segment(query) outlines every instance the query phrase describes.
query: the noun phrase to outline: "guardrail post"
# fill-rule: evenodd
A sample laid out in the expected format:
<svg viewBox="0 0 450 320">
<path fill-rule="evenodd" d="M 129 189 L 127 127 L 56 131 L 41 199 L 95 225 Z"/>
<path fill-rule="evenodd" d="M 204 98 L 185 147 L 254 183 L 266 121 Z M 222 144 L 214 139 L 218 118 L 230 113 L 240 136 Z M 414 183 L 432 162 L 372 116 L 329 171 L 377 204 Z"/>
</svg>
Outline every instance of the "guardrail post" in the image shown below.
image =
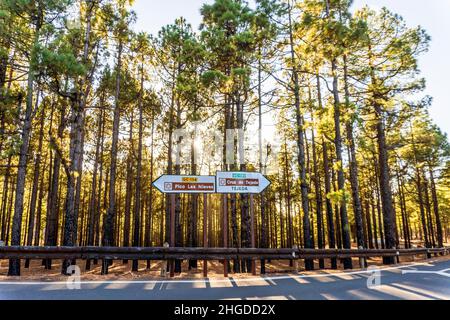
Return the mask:
<svg viewBox="0 0 450 320">
<path fill-rule="evenodd" d="M 359 257 L 359 264 L 361 269 L 365 269 L 366 267 L 366 258 L 362 257 Z M 357 249 L 362 250 L 363 250 L 365 249 L 361 246 Z"/>
<path fill-rule="evenodd" d="M 161 277 L 162 277 L 166 278 L 167 276 L 168 260 L 164 260 L 162 263 L 161 268 Z M 163 248 L 168 248 L 170 247 L 169 243 L 165 242 L 163 246 L 165 247 Z"/>
<path fill-rule="evenodd" d="M 299 272 L 298 256 L 297 258 L 296 253 L 298 251 L 299 247 L 296 245 L 294 245 L 292 249 L 293 249 L 292 255 L 294 259 L 293 261 L 294 263 L 294 274 L 298 274 Z"/>
</svg>

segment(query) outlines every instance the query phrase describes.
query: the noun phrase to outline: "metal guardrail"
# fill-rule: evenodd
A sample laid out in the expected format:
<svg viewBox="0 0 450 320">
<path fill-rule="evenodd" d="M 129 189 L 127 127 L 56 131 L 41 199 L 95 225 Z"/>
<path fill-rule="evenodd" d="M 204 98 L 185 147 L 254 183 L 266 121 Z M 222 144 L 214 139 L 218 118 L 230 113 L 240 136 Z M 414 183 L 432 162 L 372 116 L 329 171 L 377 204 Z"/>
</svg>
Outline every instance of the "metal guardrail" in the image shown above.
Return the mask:
<svg viewBox="0 0 450 320">
<path fill-rule="evenodd" d="M 82 260 L 95 259 L 118 260 L 171 260 L 175 259 L 222 260 L 247 259 L 256 260 L 262 259 L 271 260 L 323 259 L 367 258 L 384 257 L 396 257 L 438 254 L 447 255 L 450 253 L 450 248 L 430 248 L 379 250 L 370 249 L 358 250 L 326 249 L 261 249 L 239 248 L 178 248 L 174 247 L 170 248 L 156 247 L 146 248 L 126 247 L 18 247 L 11 246 L 7 247 L 0 247 L 0 259 L 73 259 Z"/>
</svg>

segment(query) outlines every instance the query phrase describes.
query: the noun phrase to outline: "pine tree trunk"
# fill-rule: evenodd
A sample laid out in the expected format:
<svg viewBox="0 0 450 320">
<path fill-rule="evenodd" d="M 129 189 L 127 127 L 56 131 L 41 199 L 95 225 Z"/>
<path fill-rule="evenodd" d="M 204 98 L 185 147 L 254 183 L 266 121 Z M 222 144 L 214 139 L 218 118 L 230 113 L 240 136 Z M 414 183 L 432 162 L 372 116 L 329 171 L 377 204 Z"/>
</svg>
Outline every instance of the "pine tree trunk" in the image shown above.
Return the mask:
<svg viewBox="0 0 450 320">
<path fill-rule="evenodd" d="M 67 174 L 67 192 L 65 206 L 66 206 L 64 222 L 63 245 L 66 246 L 74 246 L 76 242 L 75 236 L 76 234 L 76 223 L 77 219 L 75 207 L 76 195 L 76 183 L 78 175 L 82 173 L 78 172 L 80 166 L 79 162 L 81 159 L 82 153 L 81 146 L 84 112 L 76 109 L 79 109 L 78 101 L 73 101 L 71 126 L 70 141 L 70 166 L 69 171 Z M 72 262 L 68 260 L 64 260 L 61 273 L 64 275 L 67 274 L 67 268 Z"/>
<path fill-rule="evenodd" d="M 182 224 L 181 220 L 182 210 L 181 195 L 176 193 L 175 198 L 175 247 L 183 247 L 183 239 Z M 181 103 L 177 97 L 175 105 L 176 107 L 175 122 L 177 131 L 182 129 L 181 119 L 182 115 Z M 181 175 L 181 156 L 177 150 L 176 162 L 174 167 L 175 171 L 175 175 Z M 175 260 L 175 273 L 181 273 L 182 269 L 182 260 Z M 181 146 L 183 137 L 181 135 L 176 142 L 177 146 Z M 180 72 L 180 66 L 178 66 L 178 75 Z"/>
<path fill-rule="evenodd" d="M 416 175 L 415 179 L 418 196 L 420 213 L 420 217 L 421 221 L 423 234 L 422 234 L 425 245 L 426 248 L 430 248 L 431 244 L 429 238 L 427 223 L 426 215 L 424 206 L 423 191 L 422 175 L 421 174 L 417 158 L 417 154 L 415 138 L 411 126 L 411 135 L 413 147 L 414 155 L 415 175 Z"/>
<path fill-rule="evenodd" d="M 190 196 L 190 202 L 188 224 L 188 247 L 197 247 L 197 227 L 198 205 L 198 195 L 194 194 Z M 195 139 L 192 139 L 191 144 L 191 175 L 197 175 L 197 169 L 195 143 Z M 197 269 L 198 265 L 197 260 L 189 260 L 189 268 Z"/>
<path fill-rule="evenodd" d="M 11 153 L 8 157 L 8 160 L 6 168 L 6 174 L 5 174 L 3 186 L 2 191 L 3 192 L 2 197 L 2 204 L 1 211 L 2 215 L 1 220 L 1 229 L 0 238 L 1 240 L 6 242 L 7 243 L 6 239 L 7 229 L 8 219 L 7 221 L 8 214 L 7 209 L 8 211 L 8 205 L 7 207 L 8 201 L 9 189 L 11 174 L 11 164 L 12 156 Z"/>
<path fill-rule="evenodd" d="M 258 126 L 259 130 L 258 135 L 259 157 L 259 170 L 261 174 L 265 174 L 265 167 L 263 163 L 263 154 L 262 123 L 262 69 L 261 58 L 258 61 Z M 267 233 L 266 208 L 265 191 L 260 196 L 261 225 L 261 237 L 260 248 L 267 248 Z M 265 264 L 265 260 L 263 259 L 260 261 L 261 265 L 261 274 L 266 274 Z M 259 49 L 259 56 L 261 56 L 261 46 Z"/>
<path fill-rule="evenodd" d="M 119 39 L 118 50 L 117 66 L 116 70 L 117 74 L 116 79 L 115 102 L 112 139 L 111 154 L 109 178 L 109 195 L 108 208 L 105 222 L 104 223 L 104 229 L 103 246 L 112 246 L 114 243 L 114 222 L 116 215 L 116 191 L 117 161 L 118 144 L 120 120 L 120 99 L 121 81 L 122 59 L 123 44 L 121 39 Z M 108 274 L 109 261 L 103 261 L 102 274 Z"/>
<path fill-rule="evenodd" d="M 34 230 L 35 226 L 36 218 L 35 214 L 39 183 L 39 178 L 41 161 L 42 155 L 43 133 L 44 124 L 45 116 L 45 111 L 41 109 L 41 117 L 40 122 L 39 137 L 38 148 L 35 161 L 33 181 L 29 211 L 28 228 L 26 236 L 26 246 L 32 246 L 33 242 Z M 25 264 L 25 268 L 29 268 L 29 259 L 27 259 Z"/>
<path fill-rule="evenodd" d="M 395 219 L 392 202 L 392 193 L 390 183 L 390 178 L 388 158 L 388 151 L 386 141 L 386 137 L 383 112 L 382 111 L 382 107 L 377 103 L 375 103 L 375 110 L 377 118 L 377 134 L 379 158 L 379 166 L 381 197 L 383 212 L 383 218 L 385 241 L 385 245 L 387 249 L 392 249 L 396 248 L 395 228 L 396 229 Z M 394 264 L 396 259 L 392 257 L 383 258 L 384 264 Z"/>
<path fill-rule="evenodd" d="M 338 184 L 338 189 L 342 197 L 339 210 L 340 210 L 341 222 L 343 245 L 344 249 L 351 249 L 350 225 L 348 220 L 346 200 L 344 195 L 345 191 L 345 178 L 343 165 L 342 146 L 341 124 L 340 120 L 341 116 L 339 90 L 337 72 L 337 63 L 335 58 L 332 62 L 333 82 L 334 110 L 335 138 L 336 159 L 338 166 L 337 174 Z M 348 259 L 344 259 L 344 269 L 352 269 L 352 260 L 347 258 Z"/>
<path fill-rule="evenodd" d="M 59 201 L 58 192 L 60 186 L 59 181 L 60 181 L 61 157 L 55 152 L 53 163 L 52 175 L 48 176 L 51 177 L 51 183 L 49 180 L 49 194 L 47 214 L 46 225 L 46 229 L 45 246 L 56 246 L 58 241 L 58 219 L 59 215 L 58 206 Z M 60 111 L 60 117 L 58 129 L 58 142 L 62 145 L 64 136 L 66 117 L 66 104 L 64 103 Z M 52 261 L 48 258 L 45 262 L 45 268 L 49 270 L 52 268 Z M 65 85 L 67 88 L 67 79 Z"/>
<path fill-rule="evenodd" d="M 35 228 L 34 233 L 34 246 L 40 246 L 41 225 L 42 217 L 42 204 L 44 197 L 45 191 L 44 180 L 44 176 L 45 168 L 43 168 L 43 172 L 41 174 L 38 202 L 36 216 Z M 51 164 L 52 163 L 47 164 L 50 166 Z M 44 163 L 46 162 L 44 159 Z"/>
<path fill-rule="evenodd" d="M 384 237 L 383 228 L 382 215 L 381 200 L 380 187 L 378 183 L 376 186 L 377 201 L 376 206 L 378 218 L 378 223 L 379 229 L 378 227 L 379 233 L 379 238 L 381 243 L 381 247 L 382 249 L 386 249 L 385 241 Z"/>
<path fill-rule="evenodd" d="M 140 234 L 141 221 L 140 217 L 142 209 L 141 196 L 141 188 L 142 166 L 143 139 L 143 106 L 144 84 L 144 80 L 143 61 L 140 70 L 141 74 L 140 85 L 140 90 L 138 106 L 139 106 L 139 123 L 138 142 L 137 165 L 136 176 L 135 195 L 134 218 L 135 219 L 134 232 L 133 247 L 140 247 L 140 242 L 141 232 Z M 133 260 L 132 271 L 138 271 L 138 260 Z"/>
<path fill-rule="evenodd" d="M 315 189 L 316 207 L 317 215 L 318 249 L 325 249 L 325 240 L 323 226 L 323 202 L 320 177 L 318 169 L 318 160 L 316 150 L 315 133 L 313 128 L 312 133 L 312 141 L 313 163 L 313 168 L 314 176 L 313 178 Z M 324 260 L 320 258 L 319 263 L 320 270 L 325 268 Z"/>
<path fill-rule="evenodd" d="M 175 124 L 175 80 L 173 80 L 172 90 L 171 95 L 171 101 L 169 111 L 168 143 L 168 147 L 167 158 L 168 162 L 167 169 L 167 174 L 172 176 L 173 172 L 173 139 Z M 174 245 L 170 243 L 171 235 L 170 237 L 171 229 L 171 208 L 174 204 L 170 200 L 170 196 L 166 194 L 165 199 L 166 206 L 165 207 L 165 235 L 164 242 Z M 172 76 L 172 80 L 176 78 L 175 66 Z"/>
<path fill-rule="evenodd" d="M 98 205 L 100 198 L 99 194 L 97 190 L 97 185 L 98 183 L 101 189 L 101 179 L 99 184 L 98 182 L 98 170 L 100 158 L 100 148 L 104 118 L 104 111 L 100 110 L 98 118 L 98 127 L 96 137 L 96 149 L 95 154 L 93 174 L 91 192 L 88 215 L 89 219 L 87 235 L 87 246 L 93 246 L 95 241 L 96 219 L 99 210 Z M 86 270 L 90 270 L 91 261 L 88 259 L 86 262 Z M 103 106 L 103 100 L 102 98 L 100 105 Z"/>
<path fill-rule="evenodd" d="M 13 207 L 15 194 L 14 183 L 15 182 L 11 181 L 11 185 L 10 187 L 11 191 L 9 200 L 8 204 L 7 217 L 6 238 L 6 244 L 10 244 L 11 228 L 11 218 Z"/>
<path fill-rule="evenodd" d="M 429 170 L 430 177 L 431 183 L 431 191 L 432 195 L 433 207 L 435 217 L 437 232 L 437 237 L 439 249 L 444 247 L 444 241 L 442 224 L 439 209 L 439 205 L 436 187 L 436 184 L 432 167 L 430 165 Z"/>
<path fill-rule="evenodd" d="M 24 203 L 25 184 L 28 158 L 29 142 L 32 128 L 33 104 L 34 85 L 36 70 L 35 71 L 36 66 L 32 63 L 29 69 L 27 85 L 26 107 L 21 135 L 21 144 L 19 154 L 19 158 L 16 185 L 16 195 L 14 207 L 14 212 L 12 229 L 11 246 L 17 246 L 21 244 L 22 222 Z M 32 51 L 31 56 L 33 57 L 30 61 L 34 61 L 34 57 L 37 55 L 36 49 L 39 44 L 40 36 L 40 30 L 43 22 L 44 14 L 42 5 L 40 2 L 37 9 L 36 25 Z M 20 276 L 20 259 L 11 259 L 9 265 L 8 276 Z M 19 111 L 21 108 L 21 103 L 19 103 Z"/>
<path fill-rule="evenodd" d="M 423 185 L 425 200 L 425 205 L 426 213 L 428 224 L 428 233 L 430 236 L 430 243 L 432 247 L 436 247 L 436 243 L 435 239 L 433 221 L 431 213 L 431 206 L 429 194 L 429 184 L 427 178 L 426 178 L 424 170 L 422 168 L 421 173 L 422 174 L 424 181 Z"/>
<path fill-rule="evenodd" d="M 328 232 L 328 244 L 330 249 L 336 248 L 335 232 L 335 228 L 333 218 L 333 209 L 331 201 L 327 196 L 332 192 L 331 185 L 328 149 L 328 144 L 325 140 L 324 136 L 322 134 L 322 147 L 323 161 L 323 165 L 325 184 L 325 193 L 326 201 L 325 199 L 326 207 L 326 216 Z M 319 109 L 322 110 L 323 108 L 322 96 L 320 78 L 318 74 L 316 75 L 317 89 L 318 101 L 319 105 Z M 331 261 L 331 265 L 332 269 L 337 269 L 337 261 L 334 257 Z"/>
<path fill-rule="evenodd" d="M 360 196 L 360 190 L 358 178 L 358 165 L 356 155 L 356 148 L 354 136 L 354 128 L 353 119 L 349 119 L 346 124 L 347 140 L 350 152 L 349 163 L 350 161 L 350 178 L 352 193 L 353 204 L 356 227 L 357 239 L 357 244 L 358 248 L 365 248 L 365 242 L 363 228 L 362 210 L 362 206 Z M 349 112 L 350 109 L 350 96 L 348 80 L 348 73 L 347 58 L 348 57 L 344 56 L 344 77 L 345 99 L 346 107 Z"/>
<path fill-rule="evenodd" d="M 75 101 L 73 101 L 70 141 L 70 172 L 67 179 L 66 210 L 64 230 L 64 235 L 63 246 L 74 246 L 77 241 L 77 236 L 79 207 L 81 195 L 81 189 L 83 165 L 84 147 L 84 131 L 86 110 L 85 112 L 87 98 L 89 94 L 92 79 L 87 75 L 82 77 L 77 85 L 78 87 Z M 84 42 L 82 62 L 86 64 L 88 60 L 89 54 L 91 31 L 91 23 L 95 1 L 89 4 L 86 14 L 86 28 Z M 66 274 L 68 266 L 75 261 L 64 260 L 62 268 L 62 274 Z"/>
<path fill-rule="evenodd" d="M 292 64 L 292 75 L 294 90 L 295 108 L 296 116 L 298 155 L 298 161 L 300 173 L 301 194 L 301 198 L 303 214 L 303 239 L 305 248 L 312 249 L 311 229 L 309 213 L 309 189 L 307 179 L 306 162 L 305 147 L 304 134 L 303 136 L 304 125 L 300 104 L 300 88 L 298 72 L 296 67 L 297 63 L 295 55 L 294 46 L 293 24 L 292 19 L 292 6 L 289 7 L 289 34 L 290 56 Z M 312 260 L 305 260 L 305 266 L 306 270 L 314 270 L 314 264 Z"/>
<path fill-rule="evenodd" d="M 152 242 L 153 238 L 152 234 L 153 228 L 154 200 L 154 188 L 150 186 L 149 196 L 149 200 L 147 218 L 147 231 L 145 241 L 145 246 L 148 247 L 152 246 Z M 154 106 L 152 106 L 151 117 L 152 121 L 151 130 L 151 139 L 150 162 L 150 182 L 153 182 L 154 178 L 154 142 L 155 120 L 155 113 Z M 147 269 L 150 269 L 151 265 L 150 264 L 150 259 L 147 262 Z M 161 226 L 163 221 L 161 218 Z M 162 234 L 162 228 L 161 231 Z"/>
<path fill-rule="evenodd" d="M 31 246 L 33 242 L 33 238 L 34 232 L 33 234 L 36 219 L 35 215 L 37 198 L 38 193 L 40 169 L 41 167 L 42 152 L 43 138 L 43 130 L 44 126 L 45 114 L 44 110 L 41 110 L 41 114 L 39 134 L 38 150 L 36 156 L 35 164 L 34 169 L 33 183 L 31 199 L 30 204 L 30 216 L 27 235 L 27 240 L 26 242 L 27 246 Z"/>
<path fill-rule="evenodd" d="M 133 182 L 133 155 L 134 151 L 133 142 L 133 129 L 134 117 L 132 112 L 131 115 L 131 119 L 129 133 L 129 145 L 127 165 L 126 182 L 125 210 L 124 232 L 123 247 L 130 247 L 131 220 L 131 211 L 133 192 L 132 188 Z M 128 260 L 123 260 L 124 264 L 128 263 Z"/>
</svg>

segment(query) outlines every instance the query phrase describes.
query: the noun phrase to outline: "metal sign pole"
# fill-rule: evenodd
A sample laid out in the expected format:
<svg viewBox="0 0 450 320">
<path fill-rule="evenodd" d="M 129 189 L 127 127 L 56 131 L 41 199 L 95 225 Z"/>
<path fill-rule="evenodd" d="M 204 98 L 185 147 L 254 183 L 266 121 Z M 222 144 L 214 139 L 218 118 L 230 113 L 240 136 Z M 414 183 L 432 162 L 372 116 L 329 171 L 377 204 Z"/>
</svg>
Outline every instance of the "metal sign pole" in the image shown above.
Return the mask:
<svg viewBox="0 0 450 320">
<path fill-rule="evenodd" d="M 207 211 L 208 199 L 207 194 L 203 194 L 203 244 L 204 248 L 208 248 L 208 222 L 207 217 L 208 209 Z M 208 276 L 208 271 L 207 260 L 205 259 L 203 263 L 203 274 L 205 278 Z"/>
<path fill-rule="evenodd" d="M 251 226 L 251 244 L 252 248 L 255 248 L 256 246 L 255 231 L 255 227 L 254 208 L 254 196 L 252 193 L 250 196 L 250 206 Z M 256 262 L 253 258 L 251 264 L 252 270 L 252 274 L 255 275 L 256 275 Z"/>
<path fill-rule="evenodd" d="M 223 226 L 224 224 L 223 230 L 223 234 L 224 248 L 228 248 L 228 213 L 227 196 L 225 193 L 223 196 Z M 224 277 L 228 277 L 228 261 L 226 258 L 224 261 Z"/>
<path fill-rule="evenodd" d="M 171 200 L 171 209 L 170 228 L 170 244 L 172 248 L 175 247 L 175 203 L 176 201 L 175 194 L 171 194 L 170 196 Z M 175 260 L 171 260 L 170 263 L 170 277 L 174 277 Z"/>
</svg>

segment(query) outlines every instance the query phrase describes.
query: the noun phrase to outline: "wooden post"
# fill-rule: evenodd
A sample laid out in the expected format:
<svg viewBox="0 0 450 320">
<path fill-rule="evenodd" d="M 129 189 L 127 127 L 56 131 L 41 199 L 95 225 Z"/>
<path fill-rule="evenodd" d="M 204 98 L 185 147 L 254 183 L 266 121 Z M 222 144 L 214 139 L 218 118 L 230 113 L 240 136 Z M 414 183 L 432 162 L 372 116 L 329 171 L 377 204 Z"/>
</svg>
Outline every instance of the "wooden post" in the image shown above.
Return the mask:
<svg viewBox="0 0 450 320">
<path fill-rule="evenodd" d="M 252 193 L 250 196 L 250 207 L 251 227 L 251 244 L 252 248 L 256 248 L 255 229 L 254 208 L 254 196 Z M 252 259 L 251 264 L 252 271 L 252 275 L 256 275 L 256 263 L 255 259 Z"/>
<path fill-rule="evenodd" d="M 223 196 L 223 238 L 224 248 L 228 248 L 228 213 L 227 196 L 225 193 Z M 225 259 L 223 262 L 224 262 L 224 277 L 228 278 L 228 260 Z"/>
<path fill-rule="evenodd" d="M 207 207 L 207 194 L 204 194 L 203 197 L 203 244 L 204 248 L 208 248 L 208 221 L 207 216 L 208 212 Z M 205 278 L 208 276 L 208 271 L 207 260 L 205 259 L 203 263 L 203 274 Z"/>
<path fill-rule="evenodd" d="M 166 260 L 164 261 L 163 262 L 161 266 L 161 277 L 162 277 L 166 278 L 167 276 L 167 269 L 168 261 Z M 165 242 L 163 246 L 164 248 L 168 248 L 170 247 L 169 243 Z"/>
<path fill-rule="evenodd" d="M 170 236 L 170 245 L 171 247 L 175 247 L 175 205 L 176 199 L 175 194 L 171 194 L 170 196 L 171 200 L 171 207 Z M 174 271 L 175 265 L 175 261 L 171 259 L 170 264 L 170 276 L 172 279 L 175 275 L 175 269 Z"/>
<path fill-rule="evenodd" d="M 361 257 L 360 256 L 359 261 L 360 269 L 365 269 L 366 267 L 366 262 L 365 258 Z M 361 246 L 357 248 L 360 250 L 362 250 L 365 249 Z"/>
<path fill-rule="evenodd" d="M 296 256 L 296 252 L 297 252 L 299 248 L 298 245 L 294 245 L 292 249 L 293 249 L 293 257 L 295 258 L 294 261 L 294 274 L 298 274 L 299 272 L 298 256 L 297 258 Z"/>
</svg>

